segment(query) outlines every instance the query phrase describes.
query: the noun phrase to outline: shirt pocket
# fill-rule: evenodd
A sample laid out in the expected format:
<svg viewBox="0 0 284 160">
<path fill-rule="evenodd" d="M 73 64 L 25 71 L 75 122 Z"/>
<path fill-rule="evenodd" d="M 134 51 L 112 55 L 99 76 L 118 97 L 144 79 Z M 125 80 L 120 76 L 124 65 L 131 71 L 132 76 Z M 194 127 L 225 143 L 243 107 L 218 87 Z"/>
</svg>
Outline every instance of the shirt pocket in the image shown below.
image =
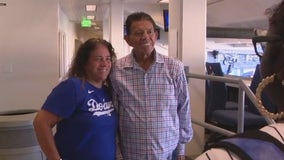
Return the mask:
<svg viewBox="0 0 284 160">
<path fill-rule="evenodd" d="M 173 79 L 170 77 L 168 76 L 164 78 L 158 78 L 154 81 L 153 82 L 149 87 L 150 91 L 151 92 L 155 95 L 157 95 L 157 98 L 163 100 L 172 99 L 175 94 L 175 89 Z"/>
</svg>

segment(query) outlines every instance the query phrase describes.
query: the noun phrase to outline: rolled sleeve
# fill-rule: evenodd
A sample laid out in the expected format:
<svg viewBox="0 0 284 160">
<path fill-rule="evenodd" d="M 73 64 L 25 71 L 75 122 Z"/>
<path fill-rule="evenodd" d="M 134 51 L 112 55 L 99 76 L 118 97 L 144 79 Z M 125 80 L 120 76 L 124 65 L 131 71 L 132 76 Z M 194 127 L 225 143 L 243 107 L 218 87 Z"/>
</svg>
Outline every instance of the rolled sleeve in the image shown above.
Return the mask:
<svg viewBox="0 0 284 160">
<path fill-rule="evenodd" d="M 188 142 L 192 139 L 193 135 L 193 131 L 192 127 L 191 118 L 190 101 L 189 88 L 184 71 L 182 69 L 181 74 L 181 76 L 178 76 L 177 87 L 179 88 L 178 97 L 178 105 L 179 103 L 178 109 L 178 113 L 180 124 L 179 140 L 179 144 L 184 144 Z"/>
</svg>

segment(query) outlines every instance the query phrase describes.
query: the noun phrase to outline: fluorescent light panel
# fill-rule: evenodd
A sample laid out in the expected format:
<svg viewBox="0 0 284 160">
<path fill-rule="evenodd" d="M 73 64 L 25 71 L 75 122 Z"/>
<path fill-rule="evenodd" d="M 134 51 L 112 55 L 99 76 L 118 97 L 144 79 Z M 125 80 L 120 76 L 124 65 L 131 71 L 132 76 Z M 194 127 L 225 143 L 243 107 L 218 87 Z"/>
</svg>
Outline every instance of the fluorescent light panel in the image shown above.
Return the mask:
<svg viewBox="0 0 284 160">
<path fill-rule="evenodd" d="M 169 0 L 160 0 L 159 3 L 169 3 Z"/>
<path fill-rule="evenodd" d="M 86 5 L 86 11 L 96 11 L 96 5 Z"/>
<path fill-rule="evenodd" d="M 95 18 L 95 16 L 93 15 L 89 15 L 85 18 L 92 20 L 96 19 Z"/>
</svg>

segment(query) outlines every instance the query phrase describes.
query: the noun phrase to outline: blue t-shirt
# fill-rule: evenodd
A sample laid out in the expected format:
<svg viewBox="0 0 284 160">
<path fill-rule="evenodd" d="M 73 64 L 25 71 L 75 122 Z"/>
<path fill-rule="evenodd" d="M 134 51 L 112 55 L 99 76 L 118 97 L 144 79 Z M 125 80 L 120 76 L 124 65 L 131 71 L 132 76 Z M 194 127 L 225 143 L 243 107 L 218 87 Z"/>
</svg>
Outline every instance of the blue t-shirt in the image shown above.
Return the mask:
<svg viewBox="0 0 284 160">
<path fill-rule="evenodd" d="M 65 118 L 57 124 L 57 130 L 54 138 L 60 155 L 63 160 L 115 160 L 116 146 L 115 139 L 118 127 L 118 117 L 111 100 L 111 95 L 106 87 L 100 88 L 95 87 L 86 81 L 83 82 L 77 78 L 69 78 L 55 87 L 45 102 L 42 108 L 59 116 Z"/>
</svg>

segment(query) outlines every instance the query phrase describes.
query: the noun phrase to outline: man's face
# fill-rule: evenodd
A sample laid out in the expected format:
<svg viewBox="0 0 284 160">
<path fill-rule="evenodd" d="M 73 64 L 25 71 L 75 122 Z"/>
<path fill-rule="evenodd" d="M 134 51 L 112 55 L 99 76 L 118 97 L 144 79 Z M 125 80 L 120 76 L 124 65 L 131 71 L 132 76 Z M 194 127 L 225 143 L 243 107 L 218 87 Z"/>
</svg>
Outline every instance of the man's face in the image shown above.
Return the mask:
<svg viewBox="0 0 284 160">
<path fill-rule="evenodd" d="M 137 53 L 151 54 L 154 49 L 154 46 L 158 36 L 156 31 L 155 30 L 153 25 L 150 21 L 146 20 L 141 20 L 143 21 L 136 21 L 132 23 L 130 30 L 130 34 L 125 36 L 125 39 L 128 44 L 133 47 L 133 48 L 136 54 Z"/>
</svg>

